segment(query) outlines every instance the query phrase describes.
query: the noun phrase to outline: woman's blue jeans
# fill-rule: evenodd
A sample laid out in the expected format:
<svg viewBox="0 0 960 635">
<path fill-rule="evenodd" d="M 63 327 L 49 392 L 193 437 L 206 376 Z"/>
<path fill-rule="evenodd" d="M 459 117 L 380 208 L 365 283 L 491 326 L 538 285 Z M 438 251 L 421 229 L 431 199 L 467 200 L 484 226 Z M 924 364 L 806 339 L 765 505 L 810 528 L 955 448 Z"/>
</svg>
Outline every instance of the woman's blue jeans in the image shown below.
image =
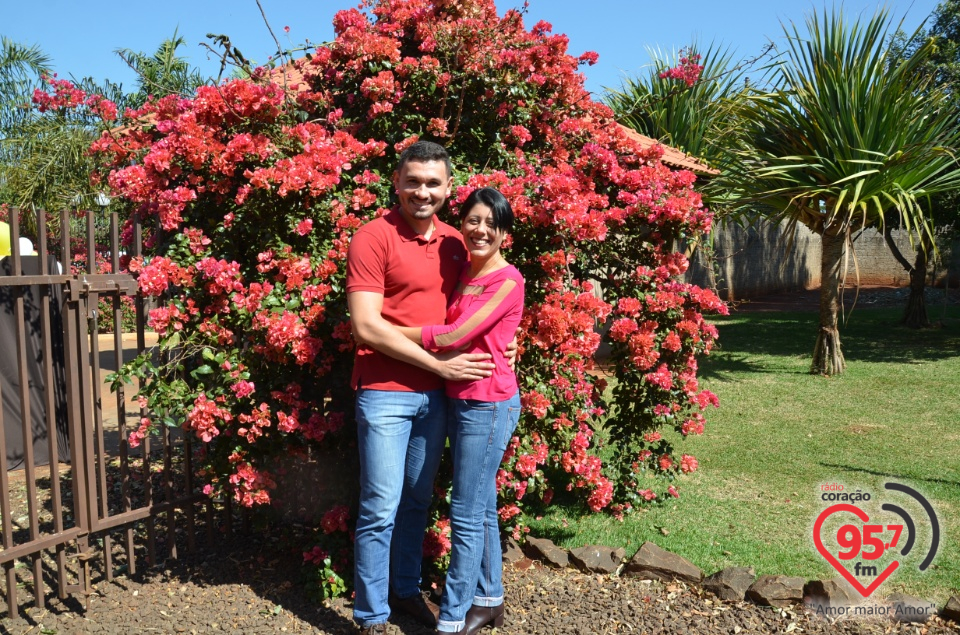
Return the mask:
<svg viewBox="0 0 960 635">
<path fill-rule="evenodd" d="M 465 615 L 472 605 L 497 606 L 503 603 L 502 560 L 497 504 L 496 475 L 520 415 L 520 401 L 517 393 L 508 400 L 497 402 L 451 399 L 448 432 L 454 463 L 454 471 L 451 504 L 451 558 L 440 609 L 439 632 L 456 632 L 464 626 Z"/>
<path fill-rule="evenodd" d="M 397 597 L 404 598 L 419 595 L 423 540 L 435 477 L 445 447 L 448 399 L 444 391 L 408 392 L 360 389 L 357 394 L 356 411 L 360 468 L 360 503 L 355 535 L 355 589 L 354 620 L 363 628 L 386 622 L 390 614 L 387 595 L 391 589 Z"/>
</svg>

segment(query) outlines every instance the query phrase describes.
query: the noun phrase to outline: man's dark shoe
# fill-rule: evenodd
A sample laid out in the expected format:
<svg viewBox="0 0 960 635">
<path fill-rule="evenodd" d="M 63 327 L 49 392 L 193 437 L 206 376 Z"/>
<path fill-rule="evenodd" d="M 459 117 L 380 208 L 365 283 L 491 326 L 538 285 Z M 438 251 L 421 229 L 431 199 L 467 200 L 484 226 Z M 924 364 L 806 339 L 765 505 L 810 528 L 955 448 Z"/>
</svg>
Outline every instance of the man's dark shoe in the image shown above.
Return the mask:
<svg viewBox="0 0 960 635">
<path fill-rule="evenodd" d="M 420 623 L 424 625 L 432 628 L 436 627 L 439 614 L 439 608 L 436 604 L 419 594 L 406 598 L 399 598 L 391 593 L 389 597 L 389 604 L 392 609 L 410 615 Z"/>
<path fill-rule="evenodd" d="M 360 635 L 386 635 L 388 632 L 388 623 L 382 623 L 380 624 L 373 625 L 366 627 L 361 627 L 359 630 Z"/>
<path fill-rule="evenodd" d="M 465 626 L 460 632 L 466 635 L 473 635 L 488 625 L 492 625 L 500 629 L 504 623 L 504 603 L 497 606 L 488 607 L 473 605 L 468 611 L 465 617 Z"/>
</svg>

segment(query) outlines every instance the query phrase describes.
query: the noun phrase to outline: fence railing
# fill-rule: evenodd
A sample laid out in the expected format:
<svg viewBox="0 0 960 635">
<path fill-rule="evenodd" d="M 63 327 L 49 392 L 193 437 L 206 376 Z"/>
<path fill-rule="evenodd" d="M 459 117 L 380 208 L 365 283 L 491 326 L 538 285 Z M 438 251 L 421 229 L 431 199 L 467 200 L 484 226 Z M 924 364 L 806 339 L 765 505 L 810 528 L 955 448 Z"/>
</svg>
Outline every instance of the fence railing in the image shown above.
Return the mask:
<svg viewBox="0 0 960 635">
<path fill-rule="evenodd" d="M 101 214 L 64 211 L 52 219 L 41 209 L 29 218 L 35 231 L 36 254 L 20 253 L 21 221 L 29 212 L 13 208 L 9 215 L 11 253 L 0 261 L 0 397 L 4 403 L 0 413 L 0 565 L 3 569 L 8 617 L 18 615 L 18 588 L 30 589 L 37 608 L 44 608 L 47 587 L 55 590 L 61 599 L 72 593 L 90 594 L 92 564 L 110 581 L 121 565 L 131 574 L 137 573 L 138 560 L 156 564 L 159 552 L 176 559 L 178 545 L 194 551 L 198 531 L 205 526 L 209 543 L 213 543 L 213 503 L 194 484 L 193 458 L 201 445 L 169 427 L 152 444 L 149 436 L 135 449 L 128 442 L 129 432 L 138 428 L 141 417 L 151 417 L 121 387 L 115 394 L 103 385 L 105 373 L 148 349 L 144 302 L 133 276 L 121 270 L 121 255 L 139 256 L 142 249 L 142 225 L 136 216 L 128 222 L 133 238 L 130 245 L 121 245 L 118 213 Z M 48 240 L 49 226 L 58 226 L 59 241 Z M 79 225 L 86 235 L 77 242 L 71 232 Z M 100 334 L 102 322 L 112 322 L 112 333 Z"/>
</svg>

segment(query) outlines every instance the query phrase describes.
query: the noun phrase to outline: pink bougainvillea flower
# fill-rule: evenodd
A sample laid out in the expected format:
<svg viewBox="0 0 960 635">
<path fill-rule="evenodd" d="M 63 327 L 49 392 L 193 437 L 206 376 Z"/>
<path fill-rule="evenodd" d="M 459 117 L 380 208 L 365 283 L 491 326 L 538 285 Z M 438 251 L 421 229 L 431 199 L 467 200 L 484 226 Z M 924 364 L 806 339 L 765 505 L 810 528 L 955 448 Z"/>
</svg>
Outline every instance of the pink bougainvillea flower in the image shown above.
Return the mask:
<svg viewBox="0 0 960 635">
<path fill-rule="evenodd" d="M 529 27 L 521 10 L 499 11 L 492 0 L 361 0 L 360 6 L 333 15 L 333 40 L 282 67 L 254 69 L 250 77 L 199 87 L 193 96 L 161 95 L 122 115 L 106 100 L 57 79 L 33 96 L 39 115 L 52 117 L 73 108 L 106 123 L 91 152 L 101 167 L 94 181 L 140 218 L 144 252 L 135 252 L 133 217 L 121 229 L 127 252 L 122 260 L 152 303 L 149 318 L 163 350 L 185 354 L 143 398 L 142 408 L 162 410 L 205 444 L 201 464 L 204 492 L 231 497 L 244 507 L 271 503 L 280 477 L 277 455 L 305 454 L 352 439 L 350 371 L 353 356 L 368 351 L 353 339 L 346 303 L 346 254 L 359 227 L 392 211 L 392 176 L 400 152 L 420 139 L 441 139 L 451 154 L 457 186 L 439 219 L 454 223 L 459 207 L 475 187 L 497 187 L 509 200 L 517 217 L 505 254 L 527 280 L 517 366 L 522 388 L 520 421 L 496 475 L 499 517 L 507 534 L 523 537 L 533 503 L 552 504 L 555 491 L 566 491 L 592 512 L 624 513 L 678 492 L 672 483 L 699 468 L 697 461 L 674 446 L 705 431 L 706 414 L 719 400 L 699 385 L 697 360 L 712 349 L 718 332 L 707 316 L 728 311 L 716 294 L 683 281 L 690 262 L 675 246 L 708 232 L 713 218 L 697 191 L 696 174 L 664 165 L 662 145 L 641 143 L 586 91 L 580 69 L 597 61 L 596 52 L 568 54 L 568 39 L 543 21 Z M 315 566 L 349 567 L 349 551 L 310 545 L 303 557 Z M 428 535 L 426 550 L 437 560 L 449 556 L 449 524 L 437 522 Z M 698 80 L 700 60 L 688 50 L 678 67 L 664 72 L 683 86 Z M 317 532 L 350 543 L 343 514 L 326 516 Z M 149 421 L 127 436 L 132 447 L 150 432 Z"/>
</svg>

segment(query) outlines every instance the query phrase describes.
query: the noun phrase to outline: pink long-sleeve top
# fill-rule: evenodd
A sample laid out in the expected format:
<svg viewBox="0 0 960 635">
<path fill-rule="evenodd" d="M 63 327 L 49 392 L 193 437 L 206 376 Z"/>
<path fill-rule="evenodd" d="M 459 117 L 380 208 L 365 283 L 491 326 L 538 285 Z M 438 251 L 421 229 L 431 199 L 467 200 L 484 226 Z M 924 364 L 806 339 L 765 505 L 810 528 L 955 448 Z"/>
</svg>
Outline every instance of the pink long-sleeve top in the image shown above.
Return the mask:
<svg viewBox="0 0 960 635">
<path fill-rule="evenodd" d="M 507 345 L 514 337 L 522 317 L 524 294 L 524 279 L 514 266 L 507 266 L 478 278 L 472 278 L 465 272 L 447 310 L 446 325 L 423 326 L 421 338 L 424 348 L 432 350 L 459 349 L 467 345 L 463 352 L 492 354 L 495 369 L 490 377 L 474 381 L 446 381 L 446 392 L 449 397 L 487 401 L 503 401 L 513 396 L 518 390 L 516 375 L 509 367 L 503 355 Z"/>
</svg>

